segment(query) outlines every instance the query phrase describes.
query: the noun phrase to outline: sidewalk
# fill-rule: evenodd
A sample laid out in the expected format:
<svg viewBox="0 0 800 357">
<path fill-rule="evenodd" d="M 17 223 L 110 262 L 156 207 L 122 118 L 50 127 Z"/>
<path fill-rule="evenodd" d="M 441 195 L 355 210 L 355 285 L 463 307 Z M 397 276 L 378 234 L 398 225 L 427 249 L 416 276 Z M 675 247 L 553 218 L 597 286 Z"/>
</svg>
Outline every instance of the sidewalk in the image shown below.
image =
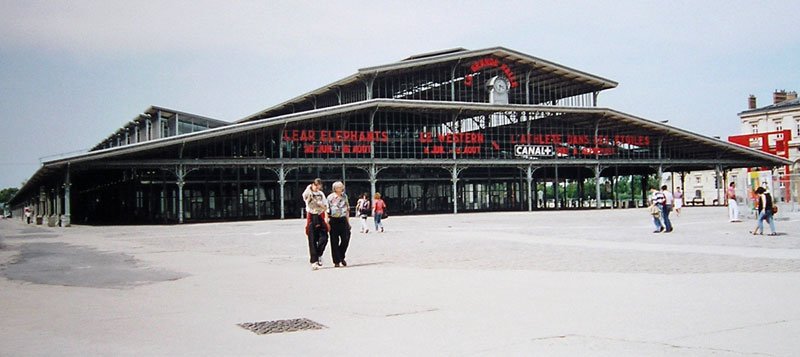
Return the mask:
<svg viewBox="0 0 800 357">
<path fill-rule="evenodd" d="M 800 353 L 800 239 L 800 213 L 781 212 L 777 237 L 749 235 L 756 222 L 728 223 L 726 207 L 685 207 L 681 217 L 673 217 L 674 233 L 655 235 L 646 209 L 493 213 L 401 217 L 396 215 L 385 221 L 386 233 L 358 234 L 356 220 L 346 268 L 333 268 L 327 247 L 323 270 L 310 271 L 302 220 L 215 223 L 174 226 L 131 226 L 51 228 L 25 225 L 16 219 L 0 222 L 0 355 L 358 355 L 483 355 L 722 356 L 758 355 L 793 356 Z M 307 318 L 328 328 L 257 336 L 238 323 Z"/>
</svg>

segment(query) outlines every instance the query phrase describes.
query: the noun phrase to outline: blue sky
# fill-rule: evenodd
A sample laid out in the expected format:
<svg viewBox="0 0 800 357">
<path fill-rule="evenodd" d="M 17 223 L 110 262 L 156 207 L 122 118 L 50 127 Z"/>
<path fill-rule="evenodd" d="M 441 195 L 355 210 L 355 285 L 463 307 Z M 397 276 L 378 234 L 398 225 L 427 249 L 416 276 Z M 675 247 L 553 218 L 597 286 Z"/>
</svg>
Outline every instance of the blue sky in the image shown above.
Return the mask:
<svg viewBox="0 0 800 357">
<path fill-rule="evenodd" d="M 800 90 L 800 29 L 796 14 L 800 13 L 799 2 L 719 1 L 596 1 L 440 1 L 341 1 L 335 2 L 201 1 L 0 1 L 0 188 L 17 186 L 35 172 L 42 157 L 88 149 L 153 104 L 231 122 L 350 74 L 359 68 L 394 62 L 413 54 L 454 47 L 473 49 L 502 46 L 620 82 L 618 87 L 600 94 L 599 105 L 654 120 L 668 120 L 672 125 L 711 136 L 726 136 L 739 133 L 738 113 L 746 108 L 748 94 L 757 95 L 759 106 L 770 104 L 773 89 Z"/>
</svg>

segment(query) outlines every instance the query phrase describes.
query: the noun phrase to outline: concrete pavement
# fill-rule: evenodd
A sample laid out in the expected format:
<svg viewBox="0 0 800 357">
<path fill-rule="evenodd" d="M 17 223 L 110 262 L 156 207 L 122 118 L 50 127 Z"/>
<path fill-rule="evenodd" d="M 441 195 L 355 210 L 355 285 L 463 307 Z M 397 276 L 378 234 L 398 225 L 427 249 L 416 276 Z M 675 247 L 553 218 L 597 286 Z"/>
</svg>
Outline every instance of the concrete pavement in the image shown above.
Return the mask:
<svg viewBox="0 0 800 357">
<path fill-rule="evenodd" d="M 394 216 L 386 221 L 387 233 L 353 234 L 347 268 L 332 268 L 328 247 L 324 270 L 310 271 L 302 220 L 215 223 L 174 226 L 135 226 L 50 228 L 27 226 L 18 221 L 0 220 L 0 355 L 494 355 L 564 355 L 636 356 L 649 355 L 792 356 L 800 353 L 800 307 L 800 214 L 782 211 L 777 226 L 785 234 L 777 237 L 748 235 L 755 222 L 728 223 L 725 207 L 685 207 L 682 217 L 673 217 L 675 232 L 655 235 L 646 209 L 586 211 L 489 213 L 406 217 Z M 263 335 L 254 334 L 237 323 L 306 318 L 325 325 L 325 329 Z"/>
</svg>

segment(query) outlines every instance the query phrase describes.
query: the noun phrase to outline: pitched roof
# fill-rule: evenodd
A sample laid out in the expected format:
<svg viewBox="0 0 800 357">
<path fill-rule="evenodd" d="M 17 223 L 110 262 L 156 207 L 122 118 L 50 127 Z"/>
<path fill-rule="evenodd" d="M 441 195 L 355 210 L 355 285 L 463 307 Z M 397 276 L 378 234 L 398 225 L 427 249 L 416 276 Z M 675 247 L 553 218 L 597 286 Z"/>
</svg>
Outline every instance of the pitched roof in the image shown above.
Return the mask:
<svg viewBox="0 0 800 357">
<path fill-rule="evenodd" d="M 458 102 L 440 102 L 415 100 L 374 99 L 365 101 L 291 114 L 249 122 L 233 124 L 227 126 L 186 134 L 85 153 L 43 162 L 43 167 L 59 166 L 69 163 L 75 163 L 145 151 L 152 149 L 200 141 L 206 139 L 299 121 L 372 109 L 391 109 L 409 111 L 457 111 L 466 116 L 495 112 L 534 111 L 543 112 L 573 114 L 572 125 L 594 125 L 593 121 L 573 115 L 598 115 L 606 118 L 601 129 L 617 129 L 628 126 L 669 135 L 675 140 L 681 141 L 683 147 L 698 147 L 703 146 L 710 149 L 747 155 L 763 160 L 771 161 L 776 165 L 787 165 L 792 163 L 784 158 L 736 144 L 684 130 L 667 124 L 646 119 L 607 108 L 593 107 L 588 108 L 509 104 L 501 105 L 486 103 Z"/>
<path fill-rule="evenodd" d="M 411 56 L 398 62 L 377 66 L 361 68 L 354 74 L 276 105 L 255 113 L 237 121 L 239 123 L 258 119 L 270 116 L 269 113 L 278 111 L 282 109 L 329 92 L 336 88 L 359 82 L 370 76 L 375 76 L 392 72 L 397 72 L 471 58 L 492 55 L 539 70 L 557 75 L 563 76 L 565 80 L 581 82 L 594 87 L 599 91 L 614 88 L 619 84 L 615 81 L 588 73 L 503 47 L 494 47 L 478 50 L 469 50 L 458 48 Z"/>
<path fill-rule="evenodd" d="M 800 98 L 796 98 L 794 99 L 788 100 L 777 103 L 759 108 L 744 111 L 739 113 L 739 116 L 755 114 L 777 110 L 791 109 L 795 107 L 800 107 Z"/>
</svg>

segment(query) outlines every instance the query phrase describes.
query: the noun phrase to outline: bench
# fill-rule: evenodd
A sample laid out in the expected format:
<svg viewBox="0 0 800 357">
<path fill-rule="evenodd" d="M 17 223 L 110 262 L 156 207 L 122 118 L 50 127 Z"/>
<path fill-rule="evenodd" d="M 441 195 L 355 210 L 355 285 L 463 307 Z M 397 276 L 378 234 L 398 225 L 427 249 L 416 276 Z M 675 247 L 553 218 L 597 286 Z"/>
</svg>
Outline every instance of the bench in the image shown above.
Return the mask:
<svg viewBox="0 0 800 357">
<path fill-rule="evenodd" d="M 703 198 L 699 197 L 695 197 L 691 200 L 686 202 L 686 205 L 690 205 L 694 206 L 699 205 L 705 206 L 705 201 Z"/>
</svg>

